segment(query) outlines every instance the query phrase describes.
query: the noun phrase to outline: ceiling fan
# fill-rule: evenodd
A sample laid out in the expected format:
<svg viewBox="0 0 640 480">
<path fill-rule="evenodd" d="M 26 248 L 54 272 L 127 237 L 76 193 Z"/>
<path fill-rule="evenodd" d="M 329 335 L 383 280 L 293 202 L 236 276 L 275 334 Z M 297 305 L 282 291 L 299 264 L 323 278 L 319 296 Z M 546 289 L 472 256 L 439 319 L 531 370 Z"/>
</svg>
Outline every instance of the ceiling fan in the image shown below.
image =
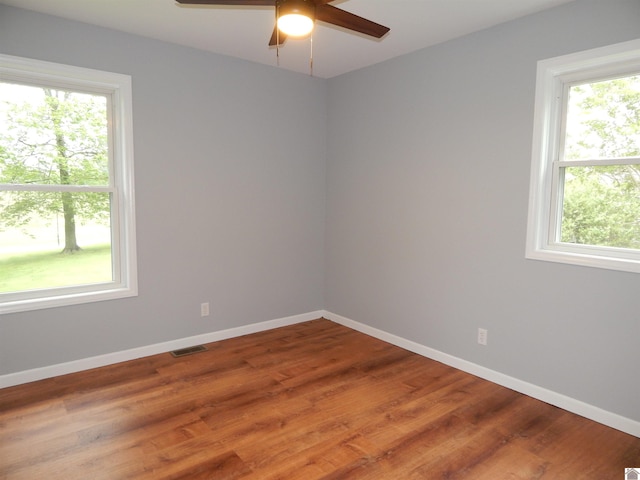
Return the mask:
<svg viewBox="0 0 640 480">
<path fill-rule="evenodd" d="M 250 6 L 274 6 L 276 13 L 276 24 L 269 42 L 269 46 L 277 46 L 282 44 L 288 36 L 295 37 L 301 37 L 310 33 L 316 20 L 334 25 L 377 38 L 382 37 L 391 29 L 328 4 L 334 0 L 176 0 L 180 4 L 203 5 Z"/>
</svg>

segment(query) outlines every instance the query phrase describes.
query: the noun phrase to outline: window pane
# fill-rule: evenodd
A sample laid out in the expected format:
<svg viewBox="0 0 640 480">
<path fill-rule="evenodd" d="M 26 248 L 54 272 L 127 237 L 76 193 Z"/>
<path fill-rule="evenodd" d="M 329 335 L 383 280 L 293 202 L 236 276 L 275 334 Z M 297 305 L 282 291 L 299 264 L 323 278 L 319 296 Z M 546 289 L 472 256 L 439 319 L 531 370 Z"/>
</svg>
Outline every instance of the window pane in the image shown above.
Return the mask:
<svg viewBox="0 0 640 480">
<path fill-rule="evenodd" d="M 562 211 L 561 241 L 568 243 L 640 249 L 640 165 L 618 165 L 616 166 L 606 166 L 572 167 L 564 169 L 565 180 Z"/>
<path fill-rule="evenodd" d="M 110 214 L 110 194 L 104 193 L 14 192 L 0 192 L 0 208 L 2 212 L 0 219 L 0 292 L 13 292 L 46 288 L 109 282 L 113 281 L 112 264 Z"/>
<path fill-rule="evenodd" d="M 636 157 L 640 155 L 640 74 L 616 79 L 572 86 L 569 91 L 564 160 Z"/>
<path fill-rule="evenodd" d="M 107 97 L 103 96 L 16 84 L 0 83 L 0 179 L 0 183 L 13 184 L 74 185 L 107 186 L 109 182 Z"/>
</svg>

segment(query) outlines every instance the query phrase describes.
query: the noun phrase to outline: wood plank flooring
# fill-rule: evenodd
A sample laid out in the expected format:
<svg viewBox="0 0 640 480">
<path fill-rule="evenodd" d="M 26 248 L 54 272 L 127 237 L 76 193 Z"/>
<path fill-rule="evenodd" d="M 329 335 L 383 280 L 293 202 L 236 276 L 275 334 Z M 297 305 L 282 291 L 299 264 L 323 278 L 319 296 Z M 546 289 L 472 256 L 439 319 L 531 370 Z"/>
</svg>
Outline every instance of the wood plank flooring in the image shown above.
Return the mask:
<svg viewBox="0 0 640 480">
<path fill-rule="evenodd" d="M 175 480 L 182 479 L 303 480 L 325 479 L 482 479 L 623 480 L 625 467 L 640 467 L 640 439 L 601 425 L 323 319 L 208 344 L 209 351 L 175 359 L 169 353 L 0 390 L 0 480 L 109 479 Z"/>
</svg>

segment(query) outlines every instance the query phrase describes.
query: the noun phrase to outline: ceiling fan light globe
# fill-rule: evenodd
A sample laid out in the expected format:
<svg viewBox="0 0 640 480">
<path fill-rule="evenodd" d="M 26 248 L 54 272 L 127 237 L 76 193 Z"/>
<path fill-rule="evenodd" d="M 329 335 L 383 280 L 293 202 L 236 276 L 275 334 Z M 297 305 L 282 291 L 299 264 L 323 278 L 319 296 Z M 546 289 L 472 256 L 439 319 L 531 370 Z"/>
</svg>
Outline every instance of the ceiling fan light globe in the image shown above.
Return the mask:
<svg viewBox="0 0 640 480">
<path fill-rule="evenodd" d="M 289 14 L 283 15 L 278 18 L 277 25 L 280 31 L 289 36 L 296 37 L 301 37 L 309 34 L 313 30 L 314 24 L 313 20 L 307 16 L 296 13 Z"/>
</svg>

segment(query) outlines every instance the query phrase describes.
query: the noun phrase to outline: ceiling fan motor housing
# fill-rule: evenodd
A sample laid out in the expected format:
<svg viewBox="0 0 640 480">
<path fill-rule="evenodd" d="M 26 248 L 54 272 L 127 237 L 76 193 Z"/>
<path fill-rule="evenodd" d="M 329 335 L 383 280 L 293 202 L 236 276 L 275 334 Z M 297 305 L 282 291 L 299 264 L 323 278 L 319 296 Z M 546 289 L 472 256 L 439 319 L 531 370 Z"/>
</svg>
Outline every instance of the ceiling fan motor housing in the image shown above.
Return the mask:
<svg viewBox="0 0 640 480">
<path fill-rule="evenodd" d="M 302 15 L 307 17 L 314 21 L 315 19 L 315 4 L 314 0 L 276 0 L 277 13 L 279 17 L 293 14 Z"/>
</svg>

